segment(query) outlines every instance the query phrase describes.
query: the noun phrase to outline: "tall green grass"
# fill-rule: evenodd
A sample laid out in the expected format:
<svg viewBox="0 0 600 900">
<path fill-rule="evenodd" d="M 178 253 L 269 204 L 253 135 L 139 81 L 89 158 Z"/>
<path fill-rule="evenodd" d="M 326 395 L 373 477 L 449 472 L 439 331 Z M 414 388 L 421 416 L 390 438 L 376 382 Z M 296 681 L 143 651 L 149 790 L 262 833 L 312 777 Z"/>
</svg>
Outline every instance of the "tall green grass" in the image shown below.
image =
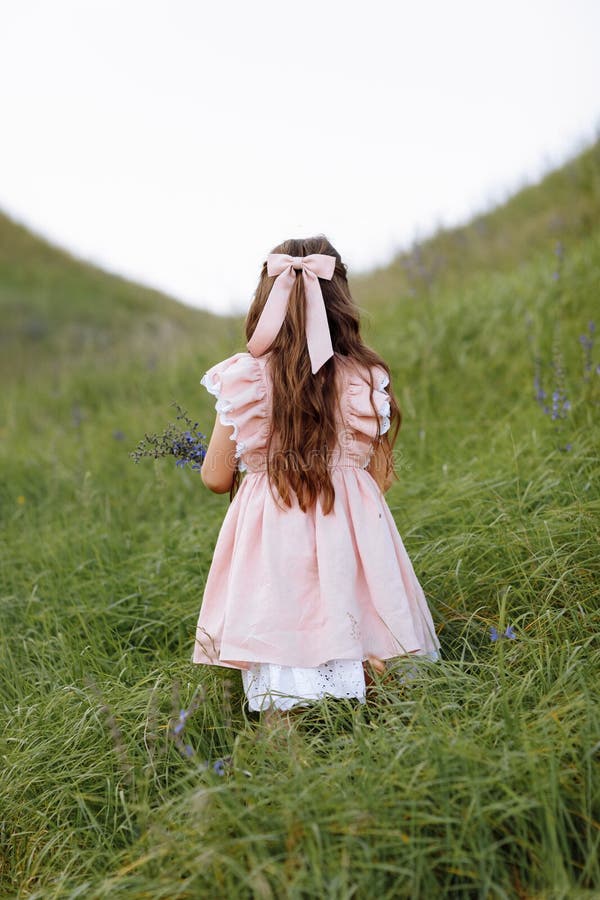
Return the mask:
<svg viewBox="0 0 600 900">
<path fill-rule="evenodd" d="M 190 656 L 202 592 L 227 499 L 206 492 L 196 474 L 161 461 L 135 466 L 128 455 L 145 430 L 158 430 L 175 416 L 169 402 L 176 399 L 209 431 L 214 418 L 213 402 L 198 382 L 207 366 L 244 346 L 240 322 L 197 313 L 128 285 L 138 302 L 114 324 L 115 281 L 73 261 L 77 276 L 62 272 L 57 258 L 21 231 L 0 269 L 0 300 L 13 297 L 11 334 L 3 356 L 0 613 L 2 735 L 0 896 L 23 898 L 109 898 L 594 897 L 600 892 L 599 699 L 599 374 L 585 380 L 580 336 L 597 313 L 600 236 L 590 212 L 598 201 L 598 147 L 565 169 L 585 173 L 570 194 L 561 187 L 570 176 L 560 172 L 488 216 L 489 245 L 478 221 L 465 234 L 443 233 L 373 277 L 373 302 L 368 306 L 369 281 L 356 281 L 368 339 L 389 361 L 404 418 L 396 453 L 399 480 L 386 497 L 433 612 L 443 649 L 440 662 L 397 663 L 397 679 L 375 684 L 368 706 L 325 700 L 286 722 L 268 725 L 245 713 L 239 672 L 191 665 Z M 552 390 L 551 358 L 562 362 L 571 410 L 554 423 L 535 402 L 532 353 L 538 352 L 546 385 Z M 470 260 L 447 258 L 437 271 L 407 280 L 408 260 L 439 258 L 440 247 L 467 240 L 480 248 Z M 46 289 L 61 313 L 48 309 L 47 331 L 34 336 L 25 326 L 45 282 L 47 264 L 56 270 Z M 112 335 L 110 344 L 68 342 L 70 322 L 86 321 Z M 204 692 L 181 737 L 194 755 L 181 753 L 172 734 L 175 718 Z M 489 628 L 510 626 L 517 636 L 491 641 Z M 565 246 L 559 277 L 555 279 L 557 239 Z M 561 210 L 562 231 L 548 210 Z"/>
</svg>

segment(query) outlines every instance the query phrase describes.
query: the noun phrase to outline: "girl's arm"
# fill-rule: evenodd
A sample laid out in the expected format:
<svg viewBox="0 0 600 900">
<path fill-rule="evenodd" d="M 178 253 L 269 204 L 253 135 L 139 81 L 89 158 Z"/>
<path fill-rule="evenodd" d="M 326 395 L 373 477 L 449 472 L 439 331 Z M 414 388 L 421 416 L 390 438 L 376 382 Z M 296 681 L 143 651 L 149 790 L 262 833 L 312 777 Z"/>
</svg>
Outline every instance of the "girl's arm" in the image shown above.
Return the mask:
<svg viewBox="0 0 600 900">
<path fill-rule="evenodd" d="M 235 455 L 235 445 L 231 438 L 233 431 L 233 426 L 226 426 L 221 424 L 218 413 L 201 469 L 201 477 L 205 486 L 215 493 L 225 493 L 230 491 L 238 461 Z"/>
<path fill-rule="evenodd" d="M 378 443 L 376 446 L 367 469 L 379 486 L 384 494 L 392 485 L 394 478 L 392 473 L 386 476 L 386 469 L 387 469 L 385 452 L 381 443 Z M 382 440 L 387 440 L 386 435 Z"/>
</svg>

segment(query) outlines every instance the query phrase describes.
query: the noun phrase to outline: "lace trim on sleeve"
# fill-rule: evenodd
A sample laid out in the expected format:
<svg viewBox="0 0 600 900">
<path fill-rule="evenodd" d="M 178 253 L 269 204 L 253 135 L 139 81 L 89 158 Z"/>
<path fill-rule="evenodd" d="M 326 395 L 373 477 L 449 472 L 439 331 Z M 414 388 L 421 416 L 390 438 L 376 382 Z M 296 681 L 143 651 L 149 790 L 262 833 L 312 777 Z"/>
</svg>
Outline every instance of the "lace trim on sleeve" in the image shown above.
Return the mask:
<svg viewBox="0 0 600 900">
<path fill-rule="evenodd" d="M 386 372 L 381 376 L 378 388 L 379 392 L 384 394 L 384 399 L 380 401 L 377 407 L 378 413 L 381 419 L 379 433 L 381 435 L 385 434 L 390 429 L 390 414 L 391 412 L 389 396 L 385 390 L 385 388 L 389 385 L 390 381 Z"/>
<path fill-rule="evenodd" d="M 222 425 L 234 428 L 230 438 L 235 444 L 235 457 L 238 461 L 238 469 L 242 472 L 247 471 L 247 465 L 241 456 L 260 439 L 260 433 L 265 414 L 263 407 L 266 395 L 266 390 L 261 377 L 259 368 L 253 359 L 247 359 L 245 354 L 239 354 L 208 370 L 200 380 L 200 384 L 217 399 L 214 407 Z"/>
<path fill-rule="evenodd" d="M 239 427 L 235 420 L 227 416 L 227 413 L 231 411 L 233 407 L 231 401 L 220 399 L 221 385 L 214 383 L 210 384 L 208 373 L 204 374 L 199 383 L 207 389 L 207 391 L 217 398 L 215 409 L 219 416 L 219 420 L 223 426 L 233 427 L 233 432 L 229 438 L 236 443 L 235 456 L 238 461 L 238 467 L 240 471 L 245 471 L 247 466 L 240 458 L 245 449 L 245 443 L 237 440 L 239 432 Z"/>
</svg>

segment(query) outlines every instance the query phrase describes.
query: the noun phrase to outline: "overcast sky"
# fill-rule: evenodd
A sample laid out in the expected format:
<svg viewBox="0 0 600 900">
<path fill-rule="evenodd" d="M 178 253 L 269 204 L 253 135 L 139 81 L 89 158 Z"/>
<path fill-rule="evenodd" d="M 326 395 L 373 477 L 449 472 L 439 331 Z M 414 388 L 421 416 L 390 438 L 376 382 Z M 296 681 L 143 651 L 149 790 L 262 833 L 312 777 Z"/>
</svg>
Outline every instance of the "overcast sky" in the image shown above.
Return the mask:
<svg viewBox="0 0 600 900">
<path fill-rule="evenodd" d="M 354 272 L 385 263 L 401 248 L 439 225 L 463 221 L 562 161 L 600 133 L 600 3 L 593 0 L 452 0 L 361 0 L 308 0 L 304 2 L 167 0 L 0 0 L 0 207 L 71 252 L 196 305 L 223 312 L 247 310 L 266 254 L 283 239 L 325 232 Z"/>
</svg>

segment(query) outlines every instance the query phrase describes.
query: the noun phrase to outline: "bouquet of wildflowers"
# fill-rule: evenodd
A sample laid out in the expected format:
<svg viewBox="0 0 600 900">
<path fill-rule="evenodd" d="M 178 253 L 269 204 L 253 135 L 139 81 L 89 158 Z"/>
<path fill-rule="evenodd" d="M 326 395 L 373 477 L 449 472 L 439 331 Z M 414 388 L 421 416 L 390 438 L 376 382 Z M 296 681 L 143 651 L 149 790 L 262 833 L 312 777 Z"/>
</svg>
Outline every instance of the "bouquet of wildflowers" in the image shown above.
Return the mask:
<svg viewBox="0 0 600 900">
<path fill-rule="evenodd" d="M 199 470 L 205 457 L 207 447 L 205 435 L 197 430 L 198 423 L 192 423 L 186 412 L 174 401 L 172 405 L 176 406 L 178 410 L 177 420 L 182 420 L 187 427 L 183 428 L 174 423 L 169 424 L 162 433 L 146 433 L 136 449 L 129 454 L 137 464 L 143 457 L 158 458 L 173 456 L 177 467 L 185 467 L 186 463 L 191 463 L 191 468 Z"/>
</svg>

